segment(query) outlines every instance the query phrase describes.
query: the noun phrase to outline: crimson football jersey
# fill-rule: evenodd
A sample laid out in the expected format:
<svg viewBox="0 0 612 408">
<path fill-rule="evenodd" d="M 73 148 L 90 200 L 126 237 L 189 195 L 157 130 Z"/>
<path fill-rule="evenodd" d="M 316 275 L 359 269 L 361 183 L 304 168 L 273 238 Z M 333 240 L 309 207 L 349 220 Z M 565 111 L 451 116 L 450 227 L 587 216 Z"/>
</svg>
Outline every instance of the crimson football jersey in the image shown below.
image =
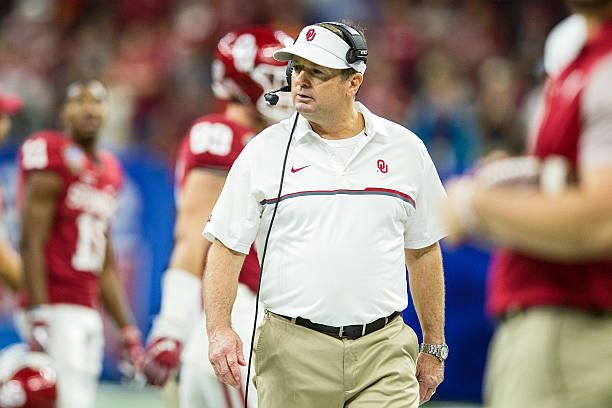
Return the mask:
<svg viewBox="0 0 612 408">
<path fill-rule="evenodd" d="M 492 263 L 489 278 L 487 307 L 492 314 L 498 316 L 514 310 L 545 305 L 558 305 L 604 313 L 612 311 L 612 258 L 596 262 L 562 263 L 548 262 L 511 249 L 500 249 L 496 254 Z M 566 158 L 571 165 L 573 173 L 577 173 L 579 157 L 582 149 L 587 146 L 583 143 L 590 119 L 585 113 L 587 89 L 594 74 L 602 62 L 612 57 L 612 20 L 603 26 L 598 34 L 589 40 L 574 60 L 557 76 L 549 78 L 544 95 L 544 110 L 532 153 L 543 159 L 555 155 Z M 597 121 L 603 121 L 610 112 L 604 106 L 595 115 Z M 610 88 L 603 86 L 597 93 L 611 92 Z"/>
<path fill-rule="evenodd" d="M 18 197 L 22 197 L 27 178 L 33 171 L 51 171 L 61 176 L 63 187 L 57 206 L 53 225 L 45 249 L 45 255 L 48 278 L 48 295 L 49 303 L 68 303 L 91 307 L 95 307 L 99 302 L 99 292 L 98 277 L 102 271 L 105 259 L 107 240 L 111 222 L 116 210 L 118 194 L 123 182 L 122 170 L 118 161 L 110 152 L 97 150 L 97 161 L 88 155 L 66 135 L 53 131 L 42 131 L 33 134 L 22 145 L 18 155 L 19 171 Z"/>
<path fill-rule="evenodd" d="M 246 144 L 255 136 L 255 132 L 230 120 L 222 114 L 214 114 L 198 118 L 182 142 L 177 160 L 176 171 L 177 200 L 180 200 L 181 191 L 187 175 L 193 169 L 200 168 L 228 172 Z M 257 291 L 259 272 L 259 265 L 254 246 L 251 246 L 250 252 L 246 257 L 240 274 L 239 281 L 247 285 L 253 292 Z"/>
</svg>

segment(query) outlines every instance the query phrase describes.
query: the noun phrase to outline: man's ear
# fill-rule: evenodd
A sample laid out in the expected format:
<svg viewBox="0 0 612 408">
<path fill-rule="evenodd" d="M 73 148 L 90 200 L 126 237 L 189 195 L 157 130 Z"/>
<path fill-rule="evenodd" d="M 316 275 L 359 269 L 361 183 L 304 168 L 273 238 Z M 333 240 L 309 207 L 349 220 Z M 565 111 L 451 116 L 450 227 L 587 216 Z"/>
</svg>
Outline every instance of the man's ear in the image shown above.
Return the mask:
<svg viewBox="0 0 612 408">
<path fill-rule="evenodd" d="M 360 88 L 362 83 L 363 83 L 363 74 L 359 73 L 355 73 L 351 75 L 351 76 L 348 80 L 349 84 L 348 91 L 347 89 L 347 94 L 352 97 L 355 97 Z"/>
</svg>

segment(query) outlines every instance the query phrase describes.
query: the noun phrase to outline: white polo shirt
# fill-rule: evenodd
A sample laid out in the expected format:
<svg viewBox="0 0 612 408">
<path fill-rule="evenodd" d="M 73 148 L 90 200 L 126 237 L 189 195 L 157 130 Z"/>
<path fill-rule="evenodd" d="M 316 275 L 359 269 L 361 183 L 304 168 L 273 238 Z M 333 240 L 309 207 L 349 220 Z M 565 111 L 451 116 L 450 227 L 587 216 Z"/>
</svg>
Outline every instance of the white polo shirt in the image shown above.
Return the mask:
<svg viewBox="0 0 612 408">
<path fill-rule="evenodd" d="M 318 323 L 336 326 L 367 323 L 408 307 L 404 248 L 419 249 L 435 243 L 446 235 L 437 211 L 445 193 L 435 168 L 421 140 L 404 127 L 373 114 L 359 103 L 355 103 L 365 120 L 365 135 L 359 141 L 347 162 L 333 157 L 333 149 L 313 131 L 305 118 L 300 115 L 289 153 L 281 198 L 269 241 L 261 286 L 261 299 L 265 308 L 276 313 L 293 317 L 301 316 Z M 247 254 L 254 239 L 260 259 L 277 195 L 285 149 L 295 116 L 265 129 L 246 146 L 230 170 L 224 187 L 202 235 L 211 240 L 218 239 L 228 248 Z"/>
</svg>

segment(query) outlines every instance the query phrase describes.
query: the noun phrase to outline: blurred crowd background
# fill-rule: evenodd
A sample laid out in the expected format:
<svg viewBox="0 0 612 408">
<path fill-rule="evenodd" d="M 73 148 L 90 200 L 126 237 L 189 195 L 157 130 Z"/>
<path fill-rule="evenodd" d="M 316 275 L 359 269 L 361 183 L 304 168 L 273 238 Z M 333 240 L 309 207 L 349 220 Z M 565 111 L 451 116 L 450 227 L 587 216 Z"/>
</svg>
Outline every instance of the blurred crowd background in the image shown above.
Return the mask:
<svg viewBox="0 0 612 408">
<path fill-rule="evenodd" d="M 171 176 L 176 149 L 193 119 L 224 108 L 211 94 L 211 66 L 217 41 L 227 32 L 255 24 L 269 25 L 296 36 L 305 24 L 345 18 L 365 27 L 369 49 L 368 69 L 358 99 L 375 113 L 407 126 L 424 140 L 443 179 L 466 169 L 479 157 L 499 148 L 515 154 L 523 151 L 535 102 L 544 76 L 541 61 L 546 34 L 568 13 L 561 0 L 114 0 L 1 0 L 0 5 L 0 83 L 4 91 L 18 93 L 24 100 L 24 110 L 14 118 L 8 146 L 0 150 L 0 180 L 11 198 L 14 193 L 14 148 L 32 132 L 44 128 L 58 128 L 58 112 L 65 86 L 78 79 L 98 78 L 109 88 L 109 116 L 100 141 L 117 152 L 127 172 L 127 181 L 114 231 L 115 247 L 140 327 L 146 333 L 160 305 L 160 275 L 166 267 L 172 243 L 173 204 Z M 483 302 L 488 250 L 475 246 L 450 248 L 443 246 L 447 283 L 447 341 L 452 351 L 446 367 L 446 378 L 435 397 L 451 400 L 480 400 L 482 370 L 493 323 L 485 317 Z M 14 304 L 0 293 L 0 347 L 17 339 L 8 316 Z M 418 331 L 417 319 L 410 305 L 403 318 Z M 118 375 L 112 363 L 106 362 L 104 378 L 117 379 Z M 107 341 L 112 361 L 113 341 Z M 14 210 L 9 207 L 9 218 L 16 219 Z"/>
<path fill-rule="evenodd" d="M 497 148 L 519 151 L 523 145 L 525 121 L 530 92 L 539 82 L 539 63 L 546 34 L 567 13 L 560 0 L 502 1 L 498 0 L 209 0 L 5 0 L 0 3 L 0 80 L 5 90 L 17 92 L 25 98 L 25 110 L 17 119 L 11 137 L 18 142 L 34 130 L 55 125 L 62 89 L 71 81 L 81 78 L 99 78 L 110 88 L 110 119 L 104 134 L 104 144 L 118 147 L 143 144 L 171 159 L 180 139 L 193 119 L 204 113 L 221 109 L 212 96 L 210 67 L 216 43 L 224 33 L 252 24 L 263 24 L 282 29 L 294 37 L 302 26 L 310 22 L 346 18 L 365 27 L 370 51 L 367 77 L 359 98 L 375 112 L 408 126 L 425 140 L 442 176 L 462 170 L 478 156 Z"/>
</svg>

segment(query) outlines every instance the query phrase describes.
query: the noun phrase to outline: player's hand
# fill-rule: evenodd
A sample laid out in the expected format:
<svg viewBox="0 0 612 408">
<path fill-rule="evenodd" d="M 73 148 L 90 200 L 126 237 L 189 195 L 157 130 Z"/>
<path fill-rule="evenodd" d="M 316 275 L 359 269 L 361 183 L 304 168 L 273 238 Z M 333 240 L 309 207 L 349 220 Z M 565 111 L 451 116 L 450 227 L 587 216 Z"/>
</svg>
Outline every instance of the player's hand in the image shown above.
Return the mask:
<svg viewBox="0 0 612 408">
<path fill-rule="evenodd" d="M 161 387 L 165 385 L 169 378 L 175 374 L 179 367 L 182 344 L 179 340 L 168 337 L 159 337 L 151 340 L 145 351 L 143 367 L 143 372 L 148 384 Z"/>
<path fill-rule="evenodd" d="M 239 389 L 241 385 L 241 373 L 238 365 L 246 366 L 246 363 L 243 352 L 243 343 L 237 334 L 229 327 L 218 329 L 209 336 L 209 359 L 216 375 L 220 381 L 233 387 Z"/>
<path fill-rule="evenodd" d="M 142 372 L 142 367 L 144 354 L 144 350 L 142 346 L 142 339 L 140 331 L 136 326 L 126 326 L 121 329 L 121 360 L 119 364 L 119 369 L 123 375 L 129 378 L 134 379 L 138 374 Z"/>
<path fill-rule="evenodd" d="M 49 330 L 50 310 L 47 305 L 39 305 L 27 311 L 27 317 L 29 328 L 29 347 L 31 351 L 45 352 L 49 344 Z"/>
<path fill-rule="evenodd" d="M 449 243 L 457 245 L 467 239 L 471 232 L 477 225 L 477 221 L 471 203 L 473 193 L 475 188 L 474 181 L 469 177 L 465 177 L 455 178 L 446 183 L 445 187 L 448 197 L 442 207 L 442 219 L 445 225 L 448 235 L 447 239 Z"/>
<path fill-rule="evenodd" d="M 442 362 L 436 357 L 427 353 L 419 353 L 416 366 L 416 376 L 419 383 L 419 391 L 420 399 L 419 406 L 429 401 L 439 385 L 444 380 L 444 362 Z"/>
<path fill-rule="evenodd" d="M 492 151 L 483 157 L 478 159 L 474 167 L 477 169 L 484 166 L 497 161 L 509 158 L 510 157 L 509 153 L 501 149 L 497 149 Z"/>
</svg>

